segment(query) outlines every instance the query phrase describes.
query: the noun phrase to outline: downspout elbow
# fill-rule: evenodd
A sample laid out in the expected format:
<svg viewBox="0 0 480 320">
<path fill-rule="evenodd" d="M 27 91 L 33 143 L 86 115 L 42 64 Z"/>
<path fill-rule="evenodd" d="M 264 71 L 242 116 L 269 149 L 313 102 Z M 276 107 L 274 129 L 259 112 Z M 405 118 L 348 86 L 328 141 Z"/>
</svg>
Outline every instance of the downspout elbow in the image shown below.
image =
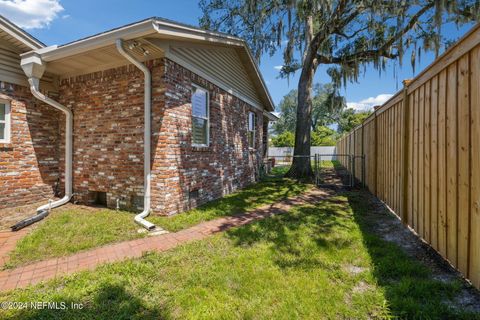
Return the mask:
<svg viewBox="0 0 480 320">
<path fill-rule="evenodd" d="M 33 96 L 39 100 L 63 112 L 66 116 L 66 127 L 65 136 L 66 140 L 65 145 L 65 193 L 64 197 L 56 201 L 49 201 L 49 203 L 41 206 L 36 209 L 37 213 L 33 216 L 25 219 L 17 223 L 11 227 L 12 231 L 17 231 L 29 225 L 41 220 L 47 216 L 52 208 L 58 207 L 67 203 L 71 200 L 73 194 L 72 189 L 72 155 L 73 125 L 73 113 L 70 109 L 41 93 L 39 89 L 39 78 L 33 76 L 29 76 L 28 81 L 30 85 L 30 90 Z"/>
<path fill-rule="evenodd" d="M 58 102 L 52 99 L 40 92 L 39 87 L 39 80 L 38 78 L 30 77 L 28 81 L 30 85 L 30 90 L 33 96 L 39 100 L 46 103 L 55 108 L 61 111 L 71 120 L 73 119 L 73 113 L 71 109 L 64 106 Z"/>
<path fill-rule="evenodd" d="M 39 87 L 39 79 L 34 77 L 29 77 L 28 81 L 30 85 L 30 90 L 33 96 L 39 100 L 63 112 L 66 118 L 65 143 L 65 196 L 60 200 L 53 202 L 51 207 L 53 208 L 63 204 L 69 202 L 73 195 L 72 176 L 73 148 L 72 149 L 73 133 L 73 113 L 71 109 L 66 107 L 58 102 L 40 92 Z M 45 205 L 37 209 L 38 210 L 45 209 L 49 205 Z"/>
</svg>

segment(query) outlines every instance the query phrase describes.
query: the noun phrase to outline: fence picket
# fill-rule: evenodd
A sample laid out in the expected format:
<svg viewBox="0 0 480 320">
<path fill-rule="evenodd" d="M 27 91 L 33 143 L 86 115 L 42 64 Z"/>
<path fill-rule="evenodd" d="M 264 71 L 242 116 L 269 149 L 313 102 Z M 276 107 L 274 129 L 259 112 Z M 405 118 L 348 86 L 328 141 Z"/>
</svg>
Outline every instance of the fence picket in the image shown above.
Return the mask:
<svg viewBox="0 0 480 320">
<path fill-rule="evenodd" d="M 337 148 L 345 153 L 365 156 L 365 184 L 376 196 L 387 204 L 421 237 L 472 281 L 476 287 L 480 288 L 480 63 L 480 24 L 413 80 L 404 82 L 404 89 L 389 100 L 361 125 L 338 141 Z M 356 178 L 363 179 L 356 165 Z"/>
</svg>

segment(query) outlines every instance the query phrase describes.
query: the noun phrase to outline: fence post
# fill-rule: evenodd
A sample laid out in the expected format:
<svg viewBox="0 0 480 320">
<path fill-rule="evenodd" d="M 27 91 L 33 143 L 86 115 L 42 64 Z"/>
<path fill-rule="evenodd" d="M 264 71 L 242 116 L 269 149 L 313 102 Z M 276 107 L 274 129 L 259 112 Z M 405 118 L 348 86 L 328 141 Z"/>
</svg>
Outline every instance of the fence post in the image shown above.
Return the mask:
<svg viewBox="0 0 480 320">
<path fill-rule="evenodd" d="M 361 166 L 362 174 L 362 184 L 364 188 L 365 186 L 365 174 L 364 159 L 365 155 L 364 144 L 364 124 L 362 121 L 361 128 L 361 151 L 360 155 L 362 156 L 362 162 Z"/>
<path fill-rule="evenodd" d="M 373 155 L 374 164 L 373 168 L 374 170 L 373 174 L 374 180 L 374 196 L 378 196 L 377 190 L 378 190 L 377 184 L 378 182 L 377 174 L 378 170 L 377 171 L 378 165 L 378 140 L 377 119 L 377 109 L 375 109 L 374 112 L 374 142 L 375 140 L 374 147 L 374 157 Z"/>
<path fill-rule="evenodd" d="M 364 189 L 366 186 L 366 181 L 365 183 L 366 177 L 366 155 L 364 154 L 361 159 L 362 159 L 362 185 Z"/>
<path fill-rule="evenodd" d="M 401 219 L 404 224 L 408 224 L 408 212 L 407 208 L 408 204 L 408 165 L 409 151 L 408 153 L 409 145 L 409 122 L 410 108 L 408 96 L 408 87 L 412 80 L 404 80 L 403 83 L 404 88 L 403 89 L 403 121 L 402 125 L 403 129 L 402 150 L 402 179 L 401 183 L 402 188 L 401 215 Z"/>
</svg>

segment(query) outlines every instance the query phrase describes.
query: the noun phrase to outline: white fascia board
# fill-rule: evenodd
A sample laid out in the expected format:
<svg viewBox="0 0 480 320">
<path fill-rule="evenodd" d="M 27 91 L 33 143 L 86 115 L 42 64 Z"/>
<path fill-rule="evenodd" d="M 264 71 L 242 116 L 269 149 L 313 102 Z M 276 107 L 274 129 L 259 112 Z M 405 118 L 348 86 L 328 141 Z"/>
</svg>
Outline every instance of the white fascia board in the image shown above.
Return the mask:
<svg viewBox="0 0 480 320">
<path fill-rule="evenodd" d="M 215 41 L 224 43 L 232 45 L 243 46 L 245 41 L 243 39 L 226 34 L 192 27 L 167 21 L 157 19 L 154 24 L 157 31 L 162 34 L 168 34 L 173 31 L 172 35 L 177 35 L 182 38 L 191 37 L 195 37 L 200 40 L 209 41 Z"/>
<path fill-rule="evenodd" d="M 275 121 L 279 120 L 279 117 L 276 116 L 270 112 L 265 111 L 264 110 L 263 115 L 266 117 L 271 121 Z"/>
<path fill-rule="evenodd" d="M 245 41 L 239 38 L 215 32 L 195 28 L 156 19 L 148 19 L 132 25 L 129 25 L 64 45 L 58 47 L 54 46 L 35 51 L 41 55 L 41 59 L 46 62 L 53 61 L 110 45 L 114 45 L 116 39 L 129 40 L 155 33 L 183 39 L 188 39 L 216 43 L 220 43 L 243 48 L 246 52 L 265 93 L 268 101 L 272 110 L 274 110 L 274 105 L 263 78 Z M 255 106 L 259 105 L 254 103 L 248 99 L 243 98 L 241 99 Z M 263 106 L 259 107 L 263 110 Z"/>
<path fill-rule="evenodd" d="M 251 64 L 252 64 L 258 79 L 262 86 L 272 110 L 274 110 L 274 106 L 273 101 L 267 88 L 266 87 L 265 82 L 262 76 L 246 42 L 242 39 L 224 34 L 203 30 L 161 21 L 157 21 L 154 26 L 158 33 L 174 37 L 185 38 L 193 40 L 205 41 L 215 43 L 219 43 L 231 46 L 235 46 L 243 48 L 247 54 Z"/>
<path fill-rule="evenodd" d="M 0 16 L 0 27 L 7 33 L 14 38 L 21 42 L 25 45 L 29 47 L 33 50 L 39 49 L 45 47 L 45 45 L 8 20 Z"/>
<path fill-rule="evenodd" d="M 152 20 L 147 20 L 137 24 L 124 27 L 81 40 L 55 48 L 54 50 L 50 50 L 41 54 L 43 60 L 47 62 L 53 61 L 74 55 L 93 50 L 110 45 L 114 45 L 116 40 L 120 38 L 124 40 L 128 40 L 144 36 L 155 32 Z"/>
</svg>

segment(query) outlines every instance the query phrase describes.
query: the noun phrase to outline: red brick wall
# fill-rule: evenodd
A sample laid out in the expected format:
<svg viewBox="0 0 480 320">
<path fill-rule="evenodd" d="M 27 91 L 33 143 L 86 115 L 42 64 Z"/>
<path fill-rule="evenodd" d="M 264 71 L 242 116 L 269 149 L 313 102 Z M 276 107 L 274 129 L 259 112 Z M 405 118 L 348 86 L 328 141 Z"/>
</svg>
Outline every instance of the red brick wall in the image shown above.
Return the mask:
<svg viewBox="0 0 480 320">
<path fill-rule="evenodd" d="M 239 99 L 170 60 L 166 60 L 163 79 L 165 90 L 164 103 L 156 104 L 153 126 L 154 132 L 154 157 L 152 187 L 152 210 L 162 214 L 174 214 L 230 193 L 249 184 L 255 180 L 258 156 L 262 154 L 263 118 L 261 113 Z M 199 85 L 209 91 L 210 103 L 210 147 L 192 147 L 191 138 L 191 100 L 192 83 Z M 249 110 L 257 112 L 256 150 L 249 150 L 247 139 L 247 116 Z"/>
<path fill-rule="evenodd" d="M 48 106 L 43 105 L 33 98 L 28 88 L 3 82 L 0 82 L 0 99 L 9 100 L 11 104 L 11 144 L 0 144 L 0 209 L 24 205 L 53 198 L 59 170 L 58 166 L 59 162 L 58 156 L 59 148 L 59 112 Z"/>
<path fill-rule="evenodd" d="M 143 73 L 131 65 L 63 80 L 60 84 L 60 102 L 73 110 L 74 115 L 73 168 L 73 179 L 74 199 L 83 203 L 93 203 L 92 191 L 107 192 L 108 207 L 115 207 L 118 198 L 122 208 L 138 210 L 143 203 L 142 197 L 143 193 L 143 146 L 144 100 Z M 161 61 L 156 61 L 150 64 L 158 78 L 163 68 Z"/>
<path fill-rule="evenodd" d="M 152 207 L 155 214 L 174 214 L 229 193 L 250 183 L 255 180 L 257 155 L 262 154 L 262 115 L 258 111 L 257 134 L 257 150 L 249 150 L 247 142 L 247 113 L 252 107 L 189 71 L 168 60 L 155 60 L 148 63 L 152 71 Z M 60 102 L 73 109 L 74 115 L 74 191 L 76 200 L 87 203 L 92 199 L 89 191 L 107 192 L 108 206 L 114 207 L 117 198 L 121 200 L 121 206 L 132 209 L 140 209 L 135 203 L 142 205 L 143 185 L 143 74 L 132 65 L 63 80 L 60 84 Z M 192 148 L 191 143 L 191 107 L 190 102 L 192 82 L 208 89 L 210 94 L 210 137 L 211 145 L 207 148 Z"/>
</svg>

